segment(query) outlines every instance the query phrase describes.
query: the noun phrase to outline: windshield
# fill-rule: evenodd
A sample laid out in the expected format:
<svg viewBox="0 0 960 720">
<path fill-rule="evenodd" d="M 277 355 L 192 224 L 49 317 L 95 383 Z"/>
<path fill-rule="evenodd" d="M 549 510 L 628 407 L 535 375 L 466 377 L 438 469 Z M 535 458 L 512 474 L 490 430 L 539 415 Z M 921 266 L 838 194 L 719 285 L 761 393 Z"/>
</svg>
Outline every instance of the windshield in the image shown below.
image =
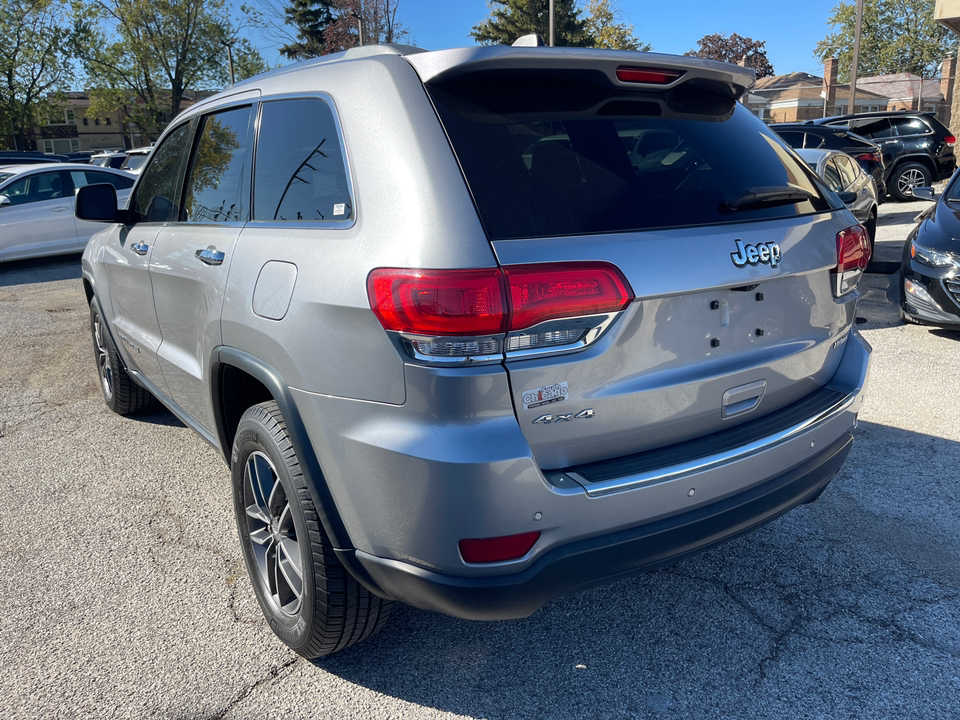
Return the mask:
<svg viewBox="0 0 960 720">
<path fill-rule="evenodd" d="M 672 113 L 656 94 L 631 93 L 565 78 L 561 90 L 544 80 L 501 75 L 496 78 L 456 81 L 427 88 L 458 158 L 486 230 L 491 239 L 588 234 L 723 223 L 803 215 L 830 209 L 806 170 L 772 132 L 736 102 L 690 93 L 682 115 Z M 731 211 L 725 198 L 741 190 L 772 187 L 809 193 L 810 198 L 789 204 L 760 204 Z"/>
</svg>

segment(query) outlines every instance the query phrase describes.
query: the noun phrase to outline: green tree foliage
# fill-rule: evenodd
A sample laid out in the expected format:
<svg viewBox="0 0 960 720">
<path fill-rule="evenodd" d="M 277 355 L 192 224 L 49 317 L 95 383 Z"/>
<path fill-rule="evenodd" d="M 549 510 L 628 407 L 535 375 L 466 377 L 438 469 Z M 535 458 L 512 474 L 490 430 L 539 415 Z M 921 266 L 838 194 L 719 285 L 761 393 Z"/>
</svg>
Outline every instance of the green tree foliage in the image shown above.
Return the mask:
<svg viewBox="0 0 960 720">
<path fill-rule="evenodd" d="M 510 45 L 518 38 L 524 35 L 535 33 L 547 40 L 549 33 L 549 0 L 489 0 L 490 17 L 472 28 L 470 35 L 480 44 L 501 44 Z M 588 32 L 585 19 L 581 18 L 580 11 L 574 0 L 555 0 L 555 41 L 557 46 L 590 47 L 594 46 L 594 39 Z"/>
<path fill-rule="evenodd" d="M 745 58 L 747 67 L 754 69 L 758 78 L 774 75 L 774 70 L 765 53 L 765 41 L 757 41 L 734 33 L 728 37 L 720 34 L 712 34 L 702 37 L 698 42 L 698 50 L 685 53 L 684 55 L 738 64 Z"/>
<path fill-rule="evenodd" d="M 633 27 L 625 22 L 620 22 L 620 13 L 614 0 L 590 0 L 587 7 L 587 16 L 585 22 L 586 32 L 594 38 L 594 47 L 605 49 L 625 50 L 646 52 L 651 50 L 651 45 L 640 41 L 635 37 Z"/>
<path fill-rule="evenodd" d="M 22 149 L 23 133 L 43 122 L 49 108 L 48 98 L 52 92 L 63 89 L 73 78 L 72 64 L 66 50 L 71 32 L 72 20 L 71 8 L 58 0 L 0 0 L 0 135 L 14 135 L 14 145 Z"/>
<path fill-rule="evenodd" d="M 287 24 L 295 28 L 297 39 L 280 47 L 280 53 L 290 60 L 301 60 L 325 54 L 325 41 L 324 34 L 327 27 L 334 22 L 334 10 L 335 0 L 292 0 L 284 9 L 284 17 Z"/>
<path fill-rule="evenodd" d="M 91 100 L 91 114 L 104 114 L 120 109 L 144 132 L 154 134 L 160 132 L 167 122 L 179 113 L 187 91 L 214 87 L 227 83 L 227 55 L 224 43 L 235 39 L 237 30 L 230 21 L 226 0 L 95 0 L 84 4 L 84 15 L 79 24 L 74 49 L 87 74 Z"/>
<path fill-rule="evenodd" d="M 270 66 L 255 47 L 247 39 L 243 38 L 234 43 L 233 50 L 234 74 L 236 83 L 269 70 Z"/>
<path fill-rule="evenodd" d="M 936 73 L 938 64 L 946 54 L 957 49 L 957 39 L 950 31 L 934 20 L 935 0 L 865 0 L 862 19 L 858 75 L 862 77 L 907 72 L 923 77 L 933 77 Z M 856 2 L 842 2 L 834 8 L 828 24 L 833 30 L 815 48 L 815 55 L 823 61 L 831 57 L 838 58 L 838 75 L 840 82 L 849 82 L 852 62 L 856 23 Z"/>
<path fill-rule="evenodd" d="M 327 27 L 324 33 L 325 54 L 342 51 L 359 45 L 359 29 L 362 24 L 363 30 L 363 44 L 368 45 L 384 43 L 404 43 L 410 35 L 409 30 L 396 20 L 400 0 L 332 0 L 334 20 Z"/>
</svg>

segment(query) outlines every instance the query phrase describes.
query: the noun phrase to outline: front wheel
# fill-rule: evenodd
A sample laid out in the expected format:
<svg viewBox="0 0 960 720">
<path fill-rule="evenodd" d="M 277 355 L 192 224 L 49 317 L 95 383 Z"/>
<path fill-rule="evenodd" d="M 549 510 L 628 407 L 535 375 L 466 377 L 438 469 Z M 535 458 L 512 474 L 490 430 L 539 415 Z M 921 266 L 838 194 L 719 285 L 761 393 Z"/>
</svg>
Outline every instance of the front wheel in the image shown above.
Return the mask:
<svg viewBox="0 0 960 720">
<path fill-rule="evenodd" d="M 241 418 L 234 441 L 231 462 L 235 513 L 245 561 L 258 602 L 272 630 L 290 648 L 308 659 L 325 656 L 368 638 L 386 624 L 393 603 L 373 595 L 350 575 L 338 560 L 322 527 L 280 411 L 275 401 L 250 407 Z"/>
<path fill-rule="evenodd" d="M 932 176 L 928 168 L 924 164 L 913 162 L 908 162 L 896 169 L 891 179 L 889 189 L 892 196 L 899 202 L 905 202 L 914 200 L 913 193 L 914 188 L 929 186 L 932 180 Z"/>
</svg>

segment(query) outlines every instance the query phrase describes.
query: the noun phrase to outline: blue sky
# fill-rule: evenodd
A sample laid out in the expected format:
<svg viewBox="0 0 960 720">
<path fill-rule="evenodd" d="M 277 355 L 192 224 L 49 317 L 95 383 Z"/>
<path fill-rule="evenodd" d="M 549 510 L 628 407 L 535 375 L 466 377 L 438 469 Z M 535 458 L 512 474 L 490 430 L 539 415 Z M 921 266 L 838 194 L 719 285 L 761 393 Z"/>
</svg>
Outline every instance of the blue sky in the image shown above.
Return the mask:
<svg viewBox="0 0 960 720">
<path fill-rule="evenodd" d="M 828 32 L 827 20 L 838 0 L 808 0 L 802 3 L 777 0 L 736 0 L 725 2 L 714 0 L 677 0 L 662 2 L 647 0 L 618 0 L 625 21 L 634 26 L 634 35 L 653 45 L 653 51 L 680 54 L 695 48 L 699 37 L 717 32 L 726 35 L 734 33 L 766 42 L 766 52 L 777 74 L 800 71 L 822 76 L 822 68 L 813 55 L 813 48 Z M 468 33 L 473 26 L 489 16 L 486 0 L 400 0 L 398 20 L 411 29 L 414 43 L 428 51 L 474 44 Z M 271 64 L 285 64 L 269 41 L 259 36 L 250 37 Z M 286 0 L 276 0 L 281 6 Z"/>
</svg>

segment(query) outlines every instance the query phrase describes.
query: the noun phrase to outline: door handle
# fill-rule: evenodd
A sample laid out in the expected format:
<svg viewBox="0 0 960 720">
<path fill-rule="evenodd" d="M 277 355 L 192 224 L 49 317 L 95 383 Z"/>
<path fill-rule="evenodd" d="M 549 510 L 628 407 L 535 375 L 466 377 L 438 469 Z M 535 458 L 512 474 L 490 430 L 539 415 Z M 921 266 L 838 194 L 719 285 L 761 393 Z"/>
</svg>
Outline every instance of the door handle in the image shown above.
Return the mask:
<svg viewBox="0 0 960 720">
<path fill-rule="evenodd" d="M 198 249 L 195 254 L 195 257 L 208 265 L 220 265 L 223 263 L 225 256 L 223 252 L 217 251 L 214 246 L 209 246 L 208 248 L 202 249 Z"/>
<path fill-rule="evenodd" d="M 136 254 L 142 256 L 146 255 L 149 250 L 149 247 L 146 243 L 139 242 L 131 245 L 131 250 Z"/>
<path fill-rule="evenodd" d="M 67 210 L 67 206 L 60 206 L 62 207 L 51 208 L 51 212 L 57 212 L 57 213 L 66 211 Z"/>
</svg>

